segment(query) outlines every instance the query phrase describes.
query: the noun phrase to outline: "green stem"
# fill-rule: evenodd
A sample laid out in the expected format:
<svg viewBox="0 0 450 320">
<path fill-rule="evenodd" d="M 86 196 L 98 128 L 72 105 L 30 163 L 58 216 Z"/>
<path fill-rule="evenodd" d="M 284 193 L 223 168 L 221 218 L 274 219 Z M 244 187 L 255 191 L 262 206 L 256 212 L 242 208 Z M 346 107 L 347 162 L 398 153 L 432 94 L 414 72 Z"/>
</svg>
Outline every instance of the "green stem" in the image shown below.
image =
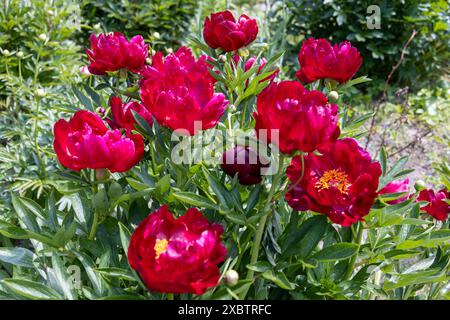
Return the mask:
<svg viewBox="0 0 450 320">
<path fill-rule="evenodd" d="M 154 176 L 155 175 L 157 174 L 157 166 L 156 162 L 154 149 L 153 146 L 154 148 L 154 143 L 152 143 L 151 145 L 150 143 L 150 148 L 151 160 L 153 172 Z"/>
<path fill-rule="evenodd" d="M 22 71 L 21 64 L 21 60 L 19 57 L 18 61 L 18 65 L 19 77 L 22 82 Z"/>
<path fill-rule="evenodd" d="M 95 237 L 98 229 L 99 223 L 99 213 L 97 209 L 94 210 L 94 215 L 92 224 L 91 229 L 89 233 L 88 239 L 90 240 L 94 240 Z M 98 191 L 99 185 L 97 184 L 92 184 L 92 191 L 94 195 L 99 192 Z M 95 181 L 96 177 L 95 170 L 94 170 L 90 173 L 92 174 L 93 172 L 93 178 L 94 179 L 90 178 Z"/>
<path fill-rule="evenodd" d="M 343 278 L 344 281 L 349 280 L 352 275 L 354 270 L 354 266 L 356 262 L 359 251 L 359 247 L 358 250 L 351 258 L 347 269 L 345 274 Z M 358 244 L 360 246 L 361 244 L 362 236 L 364 228 L 361 222 L 359 222 L 357 226 L 358 230 L 356 236 L 354 234 L 353 238 L 354 242 Z"/>
<path fill-rule="evenodd" d="M 242 110 L 240 125 L 241 125 L 241 128 L 243 128 L 245 123 L 246 115 L 248 107 L 248 104 L 246 103 L 244 103 Z"/>
<path fill-rule="evenodd" d="M 37 158 L 38 158 L 41 174 L 44 178 L 45 179 L 47 179 L 47 175 L 45 165 L 43 160 L 40 146 L 38 142 L 38 123 L 40 108 L 40 99 L 34 99 L 34 100 L 36 104 L 36 114 L 34 119 L 33 128 L 33 141 L 35 146 Z"/>
<path fill-rule="evenodd" d="M 255 235 L 253 246 L 251 252 L 250 264 L 253 264 L 257 262 L 261 245 L 262 238 L 264 233 L 266 224 L 271 212 L 271 204 L 273 196 L 279 184 L 282 177 L 283 169 L 284 156 L 280 153 L 279 162 L 279 166 L 277 172 L 274 177 L 272 183 L 265 205 L 263 209 L 263 215 L 259 222 L 258 228 Z M 246 280 L 253 280 L 254 276 L 254 270 L 249 270 L 246 277 Z M 242 293 L 242 299 L 245 299 L 248 289 Z"/>
<path fill-rule="evenodd" d="M 97 210 L 94 211 L 94 216 L 92 226 L 89 235 L 88 239 L 90 240 L 94 240 L 95 237 L 98 229 L 99 223 L 99 214 Z"/>
<path fill-rule="evenodd" d="M 233 113 L 232 115 L 232 113 L 228 111 L 227 115 L 228 127 L 230 137 L 233 137 L 233 133 L 232 118 Z"/>
</svg>

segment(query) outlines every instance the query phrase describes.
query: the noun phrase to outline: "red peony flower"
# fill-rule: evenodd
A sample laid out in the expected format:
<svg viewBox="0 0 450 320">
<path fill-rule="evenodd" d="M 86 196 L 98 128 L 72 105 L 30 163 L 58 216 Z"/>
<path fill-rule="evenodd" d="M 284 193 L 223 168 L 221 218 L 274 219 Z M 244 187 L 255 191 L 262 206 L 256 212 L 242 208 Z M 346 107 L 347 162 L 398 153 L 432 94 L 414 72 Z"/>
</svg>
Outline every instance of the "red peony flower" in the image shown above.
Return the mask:
<svg viewBox="0 0 450 320">
<path fill-rule="evenodd" d="M 401 193 L 406 192 L 407 194 L 403 196 L 398 199 L 387 201 L 388 204 L 396 204 L 402 202 L 407 199 L 408 199 L 409 195 L 409 179 L 404 179 L 406 180 L 395 180 L 389 183 L 382 188 L 378 193 L 379 194 Z"/>
<path fill-rule="evenodd" d="M 138 272 L 141 278 L 148 288 L 153 291 L 169 293 L 194 293 L 200 296 L 209 288 L 217 285 L 220 275 L 218 264 L 222 262 L 226 255 L 226 249 L 220 239 L 224 229 L 218 224 L 212 224 L 204 217 L 200 211 L 194 208 L 189 209 L 186 214 L 175 220 L 173 216 L 169 211 L 167 205 L 164 205 L 143 220 L 132 235 L 128 251 L 128 259 L 131 267 Z"/>
<path fill-rule="evenodd" d="M 233 178 L 237 172 L 238 175 L 239 183 L 243 185 L 247 185 L 258 184 L 262 181 L 261 173 L 261 169 L 268 166 L 268 164 L 264 164 L 262 160 L 254 150 L 248 147 L 238 146 L 234 148 L 225 152 L 222 157 L 222 162 L 221 167 L 224 172 Z"/>
<path fill-rule="evenodd" d="M 341 132 L 337 124 L 338 118 L 338 106 L 333 104 L 329 104 L 325 95 L 318 91 L 308 91 L 299 83 L 295 81 L 283 81 L 279 83 L 273 83 L 257 96 L 257 112 L 253 114 L 256 121 L 255 128 L 259 139 L 262 133 L 261 129 L 267 129 L 267 140 L 276 143 L 271 135 L 271 129 L 275 129 L 279 130 L 279 141 L 278 146 L 281 151 L 286 154 L 291 154 L 296 150 L 300 150 L 306 152 L 312 152 L 320 145 L 330 140 L 336 140 Z"/>
<path fill-rule="evenodd" d="M 144 78 L 140 84 L 140 91 L 143 103 L 159 123 L 174 130 L 181 129 L 187 130 L 191 136 L 196 134 L 198 129 L 205 130 L 215 126 L 223 114 L 228 102 L 223 93 L 214 93 L 214 80 L 208 71 L 208 65 L 205 61 L 207 56 L 202 56 L 196 61 L 188 47 L 181 47 L 178 51 L 163 58 L 162 53 L 158 51 L 152 58 L 152 67 L 148 66 L 142 73 Z M 195 122 L 200 122 L 200 128 L 195 128 Z"/>
<path fill-rule="evenodd" d="M 296 74 L 297 78 L 304 83 L 310 83 L 320 79 L 330 78 L 342 83 L 346 82 L 353 77 L 360 67 L 362 63 L 362 59 L 358 50 L 354 47 L 352 47 L 350 42 L 345 41 L 337 45 L 332 46 L 326 39 L 318 39 L 310 38 L 303 42 L 298 58 L 301 68 Z"/>
<path fill-rule="evenodd" d="M 113 33 L 105 34 L 100 34 L 97 38 L 93 33 L 90 38 L 91 48 L 86 50 L 90 63 L 88 69 L 90 73 L 98 75 L 103 75 L 107 72 L 112 72 L 124 68 L 138 74 L 145 65 L 145 61 L 148 55 L 148 47 L 145 43 L 142 36 L 134 36 L 129 42 L 122 33 L 118 32 Z"/>
<path fill-rule="evenodd" d="M 248 45 L 255 40 L 258 32 L 258 27 L 255 19 L 250 19 L 247 15 L 243 14 L 236 21 L 232 13 L 229 10 L 215 13 L 205 19 L 203 34 L 205 42 L 213 49 L 221 48 L 223 51 L 228 52 L 236 50 Z"/>
<path fill-rule="evenodd" d="M 79 171 L 86 168 L 95 169 L 108 169 L 112 172 L 123 172 L 128 170 L 135 165 L 141 160 L 144 150 L 144 142 L 141 135 L 127 133 L 124 138 L 119 130 L 109 130 L 99 116 L 89 111 L 82 110 L 76 112 L 72 118 L 68 121 L 62 119 L 56 122 L 54 126 L 54 149 L 61 164 L 73 170 Z"/>
<path fill-rule="evenodd" d="M 443 221 L 447 219 L 450 212 L 450 205 L 444 201 L 450 199 L 450 193 L 447 189 L 442 189 L 436 193 L 432 189 L 427 189 L 421 191 L 416 201 L 425 201 L 429 203 L 420 209 L 429 214 L 438 220 Z"/>
<path fill-rule="evenodd" d="M 304 170 L 302 180 L 302 165 L 300 156 L 295 157 L 287 170 L 287 175 L 293 185 L 291 191 L 286 194 L 286 200 L 291 207 L 300 211 L 310 210 L 325 214 L 335 223 L 345 226 L 349 226 L 358 221 L 368 214 L 377 196 L 376 192 L 381 174 L 381 165 L 377 162 L 372 162 L 370 155 L 353 139 L 347 138 L 321 146 L 318 150 L 322 156 L 310 153 L 304 157 Z"/>
<path fill-rule="evenodd" d="M 134 118 L 132 110 L 139 114 L 151 127 L 153 123 L 153 119 L 149 111 L 142 105 L 135 101 L 131 101 L 127 103 L 123 103 L 119 97 L 113 96 L 110 100 L 110 105 L 113 117 L 114 123 L 120 128 L 124 128 L 128 130 L 132 130 L 135 129 L 136 120 Z"/>
</svg>

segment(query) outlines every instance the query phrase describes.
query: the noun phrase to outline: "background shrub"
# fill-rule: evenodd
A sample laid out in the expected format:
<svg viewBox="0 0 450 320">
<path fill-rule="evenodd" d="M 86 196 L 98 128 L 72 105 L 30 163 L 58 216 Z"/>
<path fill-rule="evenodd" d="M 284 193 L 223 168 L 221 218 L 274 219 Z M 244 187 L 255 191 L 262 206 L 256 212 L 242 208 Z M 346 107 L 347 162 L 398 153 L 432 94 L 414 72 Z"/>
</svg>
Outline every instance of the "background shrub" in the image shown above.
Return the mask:
<svg viewBox="0 0 450 320">
<path fill-rule="evenodd" d="M 190 23 L 196 12 L 198 5 L 196 0 L 156 0 L 118 1 L 96 0 L 83 0 L 81 5 L 83 21 L 86 25 L 92 27 L 99 24 L 103 30 L 110 31 L 114 31 L 119 30 L 129 37 L 139 34 L 152 43 L 157 49 L 160 47 L 176 47 L 180 45 L 185 36 L 190 30 Z M 86 28 L 86 32 L 83 33 L 81 40 L 84 43 L 90 32 L 90 28 Z"/>
<path fill-rule="evenodd" d="M 80 55 L 81 47 L 74 42 L 74 35 L 81 30 L 80 19 L 80 10 L 75 1 L 57 0 L 53 1 L 43 0 L 29 1 L 11 0 L 0 3 L 0 182 L 0 216 L 9 212 L 10 203 L 9 190 L 33 197 L 39 200 L 44 188 L 50 188 L 49 174 L 54 171 L 56 163 L 53 158 L 53 137 L 52 130 L 54 122 L 60 117 L 61 113 L 75 108 L 74 99 L 70 89 L 71 85 L 79 81 Z"/>
<path fill-rule="evenodd" d="M 297 65 L 297 55 L 303 38 L 313 36 L 317 38 L 326 38 L 335 43 L 346 39 L 359 49 L 363 58 L 363 65 L 357 74 L 362 75 L 369 74 L 374 81 L 371 86 L 376 88 L 378 93 L 382 90 L 383 84 L 392 68 L 398 61 L 402 47 L 411 35 L 413 30 L 418 31 L 417 35 L 409 47 L 402 67 L 394 76 L 392 83 L 398 87 L 409 87 L 416 91 L 425 85 L 434 85 L 445 74 L 449 73 L 450 38 L 448 26 L 450 20 L 448 14 L 449 6 L 448 2 L 443 0 L 423 1 L 419 0 L 409 1 L 403 1 L 339 0 L 335 1 L 299 0 L 287 0 L 282 4 L 278 2 L 271 14 L 275 16 L 283 10 L 287 11 L 281 14 L 286 20 L 288 60 Z M 380 6 L 381 22 L 381 29 L 368 29 L 366 17 L 372 15 L 367 12 L 367 8 L 372 5 Z"/>
</svg>

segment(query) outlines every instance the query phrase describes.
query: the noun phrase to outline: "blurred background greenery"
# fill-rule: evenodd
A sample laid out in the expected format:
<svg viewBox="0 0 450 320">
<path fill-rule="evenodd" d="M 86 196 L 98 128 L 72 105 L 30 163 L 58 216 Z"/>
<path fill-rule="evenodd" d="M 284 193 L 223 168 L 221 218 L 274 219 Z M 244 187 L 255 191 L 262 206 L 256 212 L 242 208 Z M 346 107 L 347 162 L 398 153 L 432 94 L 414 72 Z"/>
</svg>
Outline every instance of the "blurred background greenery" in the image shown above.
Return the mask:
<svg viewBox="0 0 450 320">
<path fill-rule="evenodd" d="M 85 52 L 91 33 L 121 31 L 128 37 L 141 33 L 154 50 L 167 51 L 189 43 L 189 36 L 200 37 L 205 16 L 212 12 L 229 8 L 239 14 L 243 12 L 258 19 L 260 32 L 254 48 L 267 48 L 269 44 L 277 44 L 271 50 L 285 51 L 281 79 L 292 78 L 298 67 L 297 55 L 303 39 L 311 36 L 328 38 L 332 43 L 348 39 L 359 49 L 363 57 L 363 65 L 357 75 L 366 75 L 374 81 L 357 86 L 344 101 L 350 101 L 350 116 L 356 117 L 378 110 L 368 148 L 374 155 L 384 145 L 394 161 L 404 155 L 411 155 L 409 166 L 417 169 L 413 176 L 435 184 L 444 181 L 438 173 L 448 171 L 449 147 L 449 45 L 449 3 L 444 0 L 425 1 L 307 0 L 264 1 L 162 0 L 107 1 L 103 0 L 3 0 L 0 4 L 0 184 L 2 192 L 0 210 L 7 212 L 10 205 L 6 190 L 11 189 L 36 199 L 59 178 L 47 176 L 56 165 L 52 147 L 52 124 L 65 112 L 72 112 L 76 109 L 79 90 L 88 79 L 82 78 L 79 68 L 87 63 Z M 376 4 L 380 9 L 380 29 L 367 28 L 367 7 Z M 399 61 L 402 49 L 414 30 L 418 32 L 405 51 L 404 59 L 395 72 L 387 88 L 386 99 L 381 99 L 388 75 Z M 96 101 L 91 101 L 94 107 L 98 106 Z"/>
</svg>

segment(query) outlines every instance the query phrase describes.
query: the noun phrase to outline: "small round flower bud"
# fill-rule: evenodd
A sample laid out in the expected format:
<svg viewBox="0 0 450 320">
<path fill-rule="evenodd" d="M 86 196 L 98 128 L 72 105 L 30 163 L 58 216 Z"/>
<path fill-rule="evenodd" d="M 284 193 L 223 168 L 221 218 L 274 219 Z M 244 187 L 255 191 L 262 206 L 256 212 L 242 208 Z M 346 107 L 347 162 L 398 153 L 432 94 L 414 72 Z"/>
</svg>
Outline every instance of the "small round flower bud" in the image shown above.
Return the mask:
<svg viewBox="0 0 450 320">
<path fill-rule="evenodd" d="M 46 93 L 42 88 L 41 90 L 40 88 L 36 90 L 36 96 L 39 97 L 43 97 L 47 94 Z"/>
<path fill-rule="evenodd" d="M 230 105 L 228 109 L 229 109 L 230 112 L 235 112 L 237 110 L 236 106 L 232 104 L 233 105 Z"/>
<path fill-rule="evenodd" d="M 23 58 L 24 54 L 22 51 L 18 51 L 17 54 L 16 54 L 19 59 L 22 58 Z"/>
<path fill-rule="evenodd" d="M 96 109 L 96 113 L 97 113 L 102 116 L 104 116 L 106 111 L 105 108 L 101 107 L 99 107 Z"/>
<path fill-rule="evenodd" d="M 223 62 L 223 63 L 227 61 L 227 59 L 225 55 L 220 55 L 218 58 L 219 61 Z"/>
<path fill-rule="evenodd" d="M 49 16 L 53 16 L 54 14 L 55 13 L 51 10 L 48 10 L 47 13 Z"/>
<path fill-rule="evenodd" d="M 43 33 L 39 35 L 39 39 L 43 41 L 46 41 L 47 39 L 47 35 Z"/>
<path fill-rule="evenodd" d="M 261 45 L 261 50 L 266 51 L 269 49 L 269 45 L 266 43 L 265 43 Z"/>
<path fill-rule="evenodd" d="M 153 48 L 151 51 L 151 54 L 152 56 L 156 54 L 156 52 Z"/>
<path fill-rule="evenodd" d="M 151 65 L 152 63 L 152 58 L 151 57 L 147 57 L 145 61 L 147 63 L 145 64 Z"/>
<path fill-rule="evenodd" d="M 82 66 L 80 69 L 81 74 L 84 76 L 90 76 L 91 74 L 87 66 Z"/>
<path fill-rule="evenodd" d="M 109 177 L 110 174 L 108 170 L 106 169 L 96 169 L 95 172 L 96 180 L 99 181 L 106 181 Z"/>
<path fill-rule="evenodd" d="M 3 55 L 5 56 L 9 56 L 10 53 L 9 50 L 5 49 L 4 51 L 3 49 Z"/>
<path fill-rule="evenodd" d="M 109 189 L 108 194 L 111 199 L 118 199 L 122 194 L 122 188 L 120 184 L 115 181 L 113 181 L 110 186 Z"/>
<path fill-rule="evenodd" d="M 328 97 L 329 101 L 334 103 L 338 101 L 339 97 L 339 96 L 338 92 L 334 91 L 331 91 L 328 93 Z"/>
<path fill-rule="evenodd" d="M 417 180 L 414 185 L 414 187 L 416 191 L 420 191 L 426 189 L 426 185 L 424 181 L 422 180 Z"/>
<path fill-rule="evenodd" d="M 238 283 L 239 279 L 239 275 L 238 272 L 232 269 L 229 269 L 225 274 L 225 280 L 226 284 L 230 286 L 234 286 Z"/>
<path fill-rule="evenodd" d="M 248 49 L 244 48 L 242 48 L 238 50 L 238 52 L 241 57 L 245 57 L 249 56 L 249 52 Z"/>
<path fill-rule="evenodd" d="M 168 54 L 172 54 L 173 53 L 173 49 L 171 48 L 167 48 L 167 50 L 166 50 Z"/>
<path fill-rule="evenodd" d="M 102 24 L 98 23 L 94 25 L 93 28 L 95 30 L 100 30 L 101 29 L 101 25 Z"/>
<path fill-rule="evenodd" d="M 152 34 L 154 38 L 159 39 L 161 36 L 159 32 L 153 32 L 153 34 Z"/>
</svg>

